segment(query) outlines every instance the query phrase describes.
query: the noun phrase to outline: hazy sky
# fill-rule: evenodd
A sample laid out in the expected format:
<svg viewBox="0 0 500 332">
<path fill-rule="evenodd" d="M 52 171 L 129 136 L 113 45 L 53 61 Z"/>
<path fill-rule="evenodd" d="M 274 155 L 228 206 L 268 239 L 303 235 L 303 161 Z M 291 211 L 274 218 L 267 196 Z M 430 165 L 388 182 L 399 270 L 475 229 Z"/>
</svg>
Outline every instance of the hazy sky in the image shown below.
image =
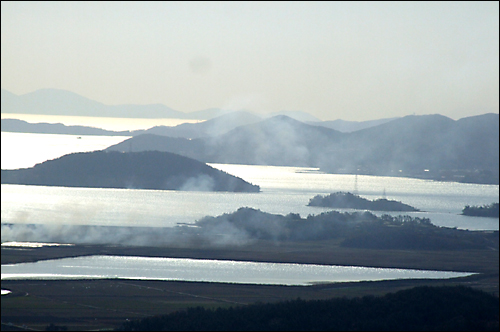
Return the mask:
<svg viewBox="0 0 500 332">
<path fill-rule="evenodd" d="M 141 104 L 162 103 L 178 111 L 189 112 L 213 107 L 250 110 L 261 113 L 285 110 L 302 110 L 323 119 L 367 120 L 412 114 L 442 114 L 455 119 L 488 112 L 499 112 L 499 2 L 491 2 L 181 2 L 21 2 L 1 1 L 1 87 L 16 94 L 23 94 L 42 88 L 55 88 L 69 90 L 106 104 Z"/>
</svg>

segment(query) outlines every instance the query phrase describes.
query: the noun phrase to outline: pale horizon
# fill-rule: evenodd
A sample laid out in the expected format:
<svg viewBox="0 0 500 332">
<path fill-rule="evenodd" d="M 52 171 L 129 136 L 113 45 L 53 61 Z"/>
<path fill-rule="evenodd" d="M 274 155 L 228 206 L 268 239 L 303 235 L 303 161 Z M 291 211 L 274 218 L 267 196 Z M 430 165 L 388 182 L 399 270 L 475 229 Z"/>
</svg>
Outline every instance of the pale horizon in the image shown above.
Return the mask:
<svg viewBox="0 0 500 332">
<path fill-rule="evenodd" d="M 323 120 L 364 121 L 410 115 L 439 114 L 455 119 L 487 113 L 499 113 L 499 2 L 448 2 L 426 3 L 271 2 L 187 3 L 179 2 L 85 3 L 19 2 L 1 1 L 1 88 L 20 96 L 44 88 L 66 90 L 107 105 L 136 104 L 161 104 L 181 112 L 188 113 L 213 108 L 238 110 L 243 109 L 259 114 L 287 111 L 303 111 Z"/>
</svg>

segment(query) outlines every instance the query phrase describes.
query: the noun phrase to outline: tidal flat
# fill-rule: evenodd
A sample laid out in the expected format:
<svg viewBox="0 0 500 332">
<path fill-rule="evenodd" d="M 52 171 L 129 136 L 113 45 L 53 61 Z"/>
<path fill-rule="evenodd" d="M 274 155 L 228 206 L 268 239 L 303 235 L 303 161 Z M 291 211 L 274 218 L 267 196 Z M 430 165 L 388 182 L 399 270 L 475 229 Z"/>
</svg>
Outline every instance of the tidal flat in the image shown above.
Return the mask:
<svg viewBox="0 0 500 332">
<path fill-rule="evenodd" d="M 246 305 L 257 302 L 273 302 L 296 299 L 325 299 L 337 297 L 355 297 L 367 295 L 380 295 L 422 285 L 462 285 L 483 290 L 498 296 L 499 274 L 499 250 L 372 250 L 340 247 L 337 241 L 325 241 L 276 243 L 269 241 L 259 241 L 251 245 L 235 247 L 213 248 L 139 247 L 81 245 L 56 247 L 25 248 L 19 249 L 2 247 L 1 256 L 2 265 L 58 258 L 92 255 L 112 255 L 210 259 L 273 262 L 301 263 L 420 269 L 448 271 L 471 271 L 479 274 L 463 278 L 432 280 L 404 280 L 323 284 L 308 286 L 273 286 L 174 281 L 121 280 L 116 279 L 96 280 L 18 280 L 2 281 L 2 288 L 13 292 L 2 298 L 2 330 L 7 330 L 16 326 L 42 330 L 49 325 L 66 326 L 70 330 L 82 330 L 115 328 L 125 320 L 163 314 L 190 307 L 200 306 L 211 308 Z"/>
</svg>

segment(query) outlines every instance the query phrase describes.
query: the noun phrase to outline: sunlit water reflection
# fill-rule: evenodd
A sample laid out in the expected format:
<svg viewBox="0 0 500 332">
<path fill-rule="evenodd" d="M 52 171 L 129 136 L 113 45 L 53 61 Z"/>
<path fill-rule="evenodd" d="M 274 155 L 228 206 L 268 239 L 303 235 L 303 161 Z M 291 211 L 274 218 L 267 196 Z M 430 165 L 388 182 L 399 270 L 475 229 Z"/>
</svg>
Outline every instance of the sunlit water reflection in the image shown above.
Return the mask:
<svg viewBox="0 0 500 332">
<path fill-rule="evenodd" d="M 317 194 L 325 194 L 338 191 L 353 191 L 356 183 L 359 194 L 368 199 L 381 198 L 385 190 L 388 199 L 399 200 L 423 211 L 404 214 L 430 218 L 435 225 L 468 229 L 499 230 L 498 218 L 467 217 L 459 215 L 464 206 L 488 204 L 499 201 L 499 186 L 442 182 L 406 178 L 365 176 L 359 175 L 356 182 L 354 175 L 324 174 L 313 168 L 260 166 L 248 165 L 210 164 L 215 167 L 260 186 L 262 191 L 258 193 L 195 192 L 122 189 L 75 188 L 11 185 L 1 185 L 1 223 L 60 225 L 144 226 L 149 227 L 170 227 L 180 223 L 192 223 L 207 215 L 215 216 L 233 212 L 241 207 L 250 207 L 277 214 L 299 213 L 303 218 L 310 214 L 314 215 L 331 209 L 306 206 L 310 198 Z M 72 135 L 59 135 L 8 133 L 2 132 L 2 168 L 31 167 L 36 163 L 72 152 L 102 149 L 127 137 L 83 136 L 81 140 Z M 2 241 L 22 241 L 23 239 L 8 237 L 2 231 Z M 386 212 L 374 212 L 379 215 Z M 389 213 L 396 216 L 401 213 Z"/>
<path fill-rule="evenodd" d="M 308 207 L 307 203 L 314 195 L 342 191 L 354 191 L 355 175 L 324 174 L 312 168 L 211 164 L 215 167 L 260 186 L 262 193 L 250 193 L 193 192 L 150 190 L 47 187 L 43 186 L 1 185 L 1 224 L 44 224 L 49 232 L 60 233 L 62 225 L 138 226 L 143 227 L 171 227 L 181 223 L 192 223 L 207 215 L 215 216 L 236 211 L 240 207 L 251 207 L 275 214 L 297 213 L 304 217 L 330 210 L 326 208 Z M 40 278 L 117 278 L 206 281 L 303 285 L 314 282 L 328 282 L 409 278 L 450 278 L 469 274 L 391 269 L 376 269 L 286 264 L 273 264 L 241 262 L 194 260 L 179 260 L 151 258 L 95 256 L 2 266 L 2 279 L 19 277 Z M 499 200 L 499 186 L 438 182 L 406 178 L 363 176 L 357 178 L 357 188 L 360 195 L 369 199 L 380 198 L 385 190 L 388 199 L 395 199 L 419 208 L 424 212 L 404 213 L 410 215 L 430 218 L 435 225 L 461 228 L 498 230 L 498 218 L 472 218 L 458 215 L 464 206 L 489 204 Z M 98 150 L 126 139 L 126 137 L 84 136 L 80 139 L 72 135 L 2 133 L 2 169 L 30 167 L 37 163 L 73 152 Z M 5 232 L 2 226 L 2 241 L 24 241 L 23 232 Z M 374 212 L 379 215 L 386 212 Z"/>
<path fill-rule="evenodd" d="M 33 167 L 35 164 L 60 157 L 67 154 L 77 152 L 86 152 L 105 149 L 109 146 L 121 142 L 130 137 L 122 136 L 98 136 L 88 135 L 84 136 L 70 135 L 40 134 L 12 133 L 8 132 L 1 132 L 1 169 L 13 169 Z"/>
<path fill-rule="evenodd" d="M 75 116 L 53 115 L 21 114 L 1 113 L 1 119 L 17 119 L 29 122 L 30 123 L 38 123 L 42 122 L 49 123 L 61 123 L 67 126 L 71 126 L 75 125 L 92 127 L 115 131 L 135 130 L 144 129 L 148 129 L 155 126 L 176 126 L 183 123 L 196 123 L 202 120 L 188 119 L 163 118 L 158 119 L 138 118 L 126 118 L 104 117 Z"/>
<path fill-rule="evenodd" d="M 125 256 L 90 256 L 86 257 L 67 258 L 20 264 L 2 265 L 1 280 L 16 279 L 67 279 L 90 278 L 111 278 L 153 280 L 177 280 L 205 282 L 287 285 L 308 285 L 314 283 L 319 283 L 405 279 L 442 279 L 468 276 L 474 273 L 468 273 L 399 269 L 373 268 L 345 266 L 334 266 L 307 264 L 266 263 L 237 261 L 172 258 L 133 257 Z"/>
</svg>

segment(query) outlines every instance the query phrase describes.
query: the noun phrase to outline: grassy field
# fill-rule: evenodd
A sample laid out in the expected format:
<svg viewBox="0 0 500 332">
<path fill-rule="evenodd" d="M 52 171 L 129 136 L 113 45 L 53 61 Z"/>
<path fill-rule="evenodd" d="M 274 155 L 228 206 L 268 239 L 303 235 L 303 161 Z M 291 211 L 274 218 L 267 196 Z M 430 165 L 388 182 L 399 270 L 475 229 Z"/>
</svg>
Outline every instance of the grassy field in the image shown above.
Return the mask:
<svg viewBox="0 0 500 332">
<path fill-rule="evenodd" d="M 446 280 L 406 280 L 326 284 L 309 286 L 275 286 L 163 281 L 109 280 L 20 280 L 2 281 L 2 288 L 12 290 L 12 294 L 2 297 L 1 316 L 3 330 L 43 330 L 49 324 L 67 326 L 69 330 L 93 330 L 114 328 L 125 320 L 167 313 L 192 306 L 202 306 L 210 308 L 244 305 L 257 302 L 272 302 L 298 298 L 307 299 L 325 299 L 335 297 L 353 297 L 367 295 L 380 295 L 419 285 L 466 285 L 498 295 L 499 275 L 499 256 L 497 250 L 427 251 L 383 250 L 366 250 L 339 247 L 336 241 L 324 241 L 292 243 L 275 243 L 260 241 L 251 246 L 213 249 L 99 246 L 45 247 L 33 249 L 11 249 L 2 247 L 1 258 L 2 264 L 34 261 L 46 259 L 96 254 L 243 260 L 270 262 L 308 263 L 420 269 L 451 271 L 478 272 L 479 274 L 470 277 Z"/>
</svg>

